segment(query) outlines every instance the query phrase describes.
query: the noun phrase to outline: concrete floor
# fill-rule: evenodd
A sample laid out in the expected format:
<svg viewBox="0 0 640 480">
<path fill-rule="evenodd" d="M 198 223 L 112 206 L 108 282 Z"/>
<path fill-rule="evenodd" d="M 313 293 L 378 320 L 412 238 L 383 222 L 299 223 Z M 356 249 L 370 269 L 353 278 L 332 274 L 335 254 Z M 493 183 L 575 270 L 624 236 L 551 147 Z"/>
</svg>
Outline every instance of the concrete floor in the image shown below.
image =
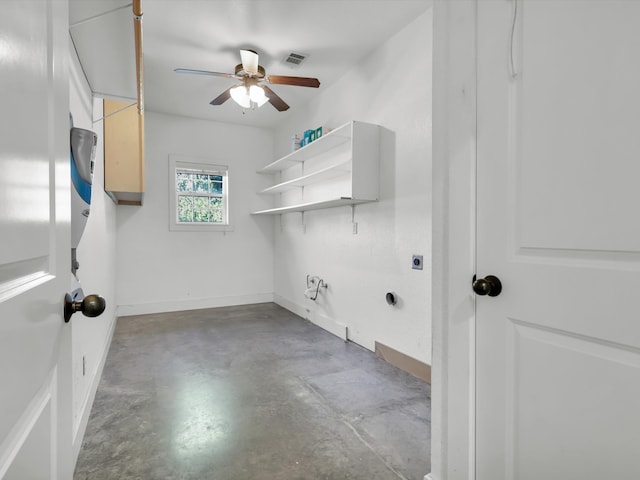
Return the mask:
<svg viewBox="0 0 640 480">
<path fill-rule="evenodd" d="M 430 470 L 430 386 L 377 358 L 374 354 L 352 343 L 347 343 L 272 303 L 130 317 L 119 319 L 90 418 L 73 479 L 101 479 L 330 480 L 358 479 L 421 480 Z"/>
</svg>

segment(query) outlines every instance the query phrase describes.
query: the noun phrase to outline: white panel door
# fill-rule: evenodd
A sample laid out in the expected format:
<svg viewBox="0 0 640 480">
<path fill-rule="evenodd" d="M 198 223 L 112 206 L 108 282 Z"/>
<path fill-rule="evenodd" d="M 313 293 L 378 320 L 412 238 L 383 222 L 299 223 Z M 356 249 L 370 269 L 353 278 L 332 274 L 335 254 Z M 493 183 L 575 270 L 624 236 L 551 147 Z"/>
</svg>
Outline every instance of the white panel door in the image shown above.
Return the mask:
<svg viewBox="0 0 640 480">
<path fill-rule="evenodd" d="M 68 59 L 67 55 L 68 15 L 66 0 L 1 0 L 0 9 L 0 478 L 26 480 L 71 478 L 71 448 L 70 327 L 63 322 L 63 297 L 70 284 L 70 240 Z"/>
<path fill-rule="evenodd" d="M 477 40 L 477 276 L 495 275 L 503 282 L 500 296 L 476 296 L 476 480 L 579 479 L 640 479 L 640 227 L 640 2 L 592 0 L 481 0 L 477 2 L 478 35 Z M 512 26 L 516 5 L 518 21 Z"/>
</svg>

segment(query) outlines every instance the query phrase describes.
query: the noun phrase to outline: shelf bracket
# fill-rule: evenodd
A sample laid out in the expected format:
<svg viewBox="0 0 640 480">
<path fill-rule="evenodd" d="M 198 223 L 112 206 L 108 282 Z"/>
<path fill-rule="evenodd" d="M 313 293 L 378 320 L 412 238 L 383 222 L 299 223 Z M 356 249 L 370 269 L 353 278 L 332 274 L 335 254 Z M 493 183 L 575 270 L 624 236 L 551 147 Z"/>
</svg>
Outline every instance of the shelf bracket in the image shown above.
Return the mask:
<svg viewBox="0 0 640 480">
<path fill-rule="evenodd" d="M 305 217 L 305 213 L 303 210 L 301 213 L 301 221 L 302 233 L 305 234 L 306 234 L 306 228 Z"/>
</svg>

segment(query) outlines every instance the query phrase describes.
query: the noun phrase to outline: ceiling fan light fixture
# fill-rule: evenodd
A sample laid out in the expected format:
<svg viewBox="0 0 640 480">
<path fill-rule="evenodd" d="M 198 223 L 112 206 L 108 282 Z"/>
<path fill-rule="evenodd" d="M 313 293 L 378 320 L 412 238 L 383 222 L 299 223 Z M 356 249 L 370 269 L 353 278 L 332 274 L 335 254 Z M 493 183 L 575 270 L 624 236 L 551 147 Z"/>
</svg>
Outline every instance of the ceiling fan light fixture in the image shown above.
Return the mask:
<svg viewBox="0 0 640 480">
<path fill-rule="evenodd" d="M 258 108 L 265 104 L 269 100 L 265 93 L 264 89 L 257 85 L 252 85 L 249 89 L 249 96 L 251 101 L 257 104 Z"/>
<path fill-rule="evenodd" d="M 230 89 L 231 98 L 239 105 L 244 108 L 252 108 L 260 107 L 266 103 L 269 100 L 265 93 L 264 89 L 257 85 L 253 85 L 249 86 L 245 85 L 239 85 Z"/>
<path fill-rule="evenodd" d="M 251 108 L 251 99 L 247 91 L 247 87 L 243 85 L 239 85 L 230 89 L 230 94 L 233 100 L 239 105 L 244 108 Z"/>
</svg>

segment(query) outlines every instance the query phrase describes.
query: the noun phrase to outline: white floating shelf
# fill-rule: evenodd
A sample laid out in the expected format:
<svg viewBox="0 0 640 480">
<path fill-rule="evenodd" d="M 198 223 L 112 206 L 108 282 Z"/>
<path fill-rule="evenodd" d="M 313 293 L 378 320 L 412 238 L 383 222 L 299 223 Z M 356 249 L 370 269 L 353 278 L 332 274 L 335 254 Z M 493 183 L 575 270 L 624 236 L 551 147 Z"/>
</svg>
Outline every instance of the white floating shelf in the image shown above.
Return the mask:
<svg viewBox="0 0 640 480">
<path fill-rule="evenodd" d="M 330 166 L 303 176 L 295 178 L 267 188 L 257 193 L 260 194 L 276 194 L 285 191 L 309 185 L 313 183 L 331 179 L 344 175 L 351 172 L 351 160 Z"/>
<path fill-rule="evenodd" d="M 252 215 L 273 215 L 294 212 L 299 212 L 320 209 L 368 203 L 378 201 L 376 200 L 371 200 L 355 199 L 342 197 L 342 198 L 335 199 L 288 206 L 252 212 Z"/>
<path fill-rule="evenodd" d="M 292 164 L 299 163 L 326 152 L 338 146 L 346 143 L 350 141 L 352 137 L 352 122 L 348 122 L 326 134 L 305 146 L 271 163 L 258 171 L 258 173 L 273 173 L 289 168 Z"/>
<path fill-rule="evenodd" d="M 286 195 L 279 199 L 281 203 L 279 207 L 253 212 L 254 215 L 273 215 L 359 204 L 377 201 L 379 194 L 379 152 L 380 126 L 358 121 L 351 121 L 337 128 L 304 147 L 264 167 L 259 173 L 271 173 L 288 170 L 283 176 L 288 179 L 257 192 L 261 194 L 275 194 L 300 187 L 299 203 L 291 204 Z M 311 195 L 302 187 L 314 184 Z M 301 174 L 300 170 L 310 172 L 305 175 Z"/>
</svg>

